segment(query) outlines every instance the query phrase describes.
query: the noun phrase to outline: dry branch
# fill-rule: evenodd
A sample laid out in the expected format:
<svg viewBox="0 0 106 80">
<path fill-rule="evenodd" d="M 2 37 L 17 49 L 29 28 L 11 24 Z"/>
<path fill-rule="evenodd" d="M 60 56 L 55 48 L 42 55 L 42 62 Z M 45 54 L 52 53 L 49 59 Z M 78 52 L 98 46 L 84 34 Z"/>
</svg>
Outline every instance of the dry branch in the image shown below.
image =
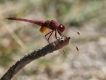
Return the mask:
<svg viewBox="0 0 106 80">
<path fill-rule="evenodd" d="M 0 80 L 11 80 L 12 77 L 20 70 L 29 63 L 34 60 L 46 55 L 46 54 L 51 53 L 54 51 L 59 49 L 63 47 L 64 46 L 65 46 L 69 43 L 70 37 L 66 37 L 68 38 L 60 39 L 59 39 L 47 45 L 41 49 L 37 50 L 38 51 L 34 51 L 31 53 L 26 55 L 21 59 L 19 60 L 11 67 L 10 68 L 2 77 Z"/>
</svg>

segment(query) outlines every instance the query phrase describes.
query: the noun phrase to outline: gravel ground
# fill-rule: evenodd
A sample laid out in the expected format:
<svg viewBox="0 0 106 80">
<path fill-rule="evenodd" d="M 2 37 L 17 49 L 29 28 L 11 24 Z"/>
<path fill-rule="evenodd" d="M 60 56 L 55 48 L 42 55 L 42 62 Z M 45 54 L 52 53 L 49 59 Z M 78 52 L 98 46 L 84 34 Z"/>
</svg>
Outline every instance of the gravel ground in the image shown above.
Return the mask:
<svg viewBox="0 0 106 80">
<path fill-rule="evenodd" d="M 28 64 L 27 66 L 14 76 L 13 80 L 106 80 L 106 30 L 106 18 L 105 14 L 101 14 L 106 12 L 105 8 L 98 17 L 90 19 L 90 20 L 84 22 L 83 19 L 78 26 L 77 24 L 71 27 L 81 32 L 80 33 L 80 39 L 79 37 L 76 33 L 67 27 L 66 31 L 64 34 L 68 36 L 71 36 L 71 38 L 73 42 L 71 43 L 67 46 L 63 48 L 65 50 L 66 54 L 67 57 L 65 57 L 61 54 L 62 50 L 57 51 L 52 54 L 49 54 L 44 57 L 32 62 L 33 63 Z M 39 19 L 43 20 L 52 19 L 59 21 L 69 26 L 71 21 L 70 18 L 74 18 L 72 17 L 75 16 L 75 11 L 77 14 L 78 9 L 82 6 L 81 5 L 75 9 L 71 9 L 73 12 L 73 16 L 69 17 L 71 13 L 69 12 L 67 15 L 63 16 L 59 16 L 58 20 L 57 17 L 56 13 L 54 14 L 53 15 L 54 9 L 51 5 L 47 11 L 48 12 L 50 9 L 50 13 L 46 14 L 46 13 L 42 13 L 44 9 L 40 8 L 39 10 L 39 6 L 41 6 L 41 5 L 38 0 L 34 1 L 39 4 L 33 6 L 33 3 L 28 3 L 28 1 L 25 5 L 24 2 L 22 2 L 15 4 L 10 2 L 0 5 L 0 9 L 3 11 L 0 11 L 0 42 L 1 40 L 0 47 L 0 77 L 6 72 L 11 65 L 12 65 L 24 55 L 27 53 L 32 51 L 38 49 L 47 44 L 47 43 L 44 38 L 44 35 L 40 34 L 38 30 L 39 28 L 38 26 L 35 30 L 35 25 L 34 25 L 27 23 L 11 21 L 10 22 L 4 19 L 11 15 L 21 16 L 30 19 Z M 18 36 L 20 42 L 22 40 L 23 43 L 19 44 L 17 38 L 15 42 L 14 36 Z M 79 50 L 79 55 L 78 52 L 72 44 L 73 43 L 74 43 L 78 46 Z M 5 55 L 3 54 L 8 55 L 2 58 L 2 55 Z M 10 60 L 9 56 L 11 56 L 12 60 Z M 36 6 L 36 9 L 32 8 Z M 47 6 L 43 8 L 47 8 Z M 75 6 L 72 7 L 75 8 Z M 28 49 L 28 51 L 25 50 Z M 55 3 L 51 4 L 52 5 Z M 25 9 L 28 8 L 27 10 Z M 21 11 L 22 8 L 22 13 Z M 47 15 L 49 16 L 44 16 Z M 12 33 L 13 35 L 10 34 Z"/>
</svg>

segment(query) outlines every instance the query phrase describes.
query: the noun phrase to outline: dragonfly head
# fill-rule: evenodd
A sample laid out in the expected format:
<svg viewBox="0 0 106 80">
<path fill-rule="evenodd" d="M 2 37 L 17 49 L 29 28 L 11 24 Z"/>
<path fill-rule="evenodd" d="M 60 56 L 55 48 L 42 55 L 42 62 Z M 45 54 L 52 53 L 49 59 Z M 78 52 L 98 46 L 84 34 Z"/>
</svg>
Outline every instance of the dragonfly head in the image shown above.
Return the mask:
<svg viewBox="0 0 106 80">
<path fill-rule="evenodd" d="M 64 25 L 60 24 L 58 28 L 59 31 L 62 32 L 66 29 L 65 28 Z"/>
</svg>

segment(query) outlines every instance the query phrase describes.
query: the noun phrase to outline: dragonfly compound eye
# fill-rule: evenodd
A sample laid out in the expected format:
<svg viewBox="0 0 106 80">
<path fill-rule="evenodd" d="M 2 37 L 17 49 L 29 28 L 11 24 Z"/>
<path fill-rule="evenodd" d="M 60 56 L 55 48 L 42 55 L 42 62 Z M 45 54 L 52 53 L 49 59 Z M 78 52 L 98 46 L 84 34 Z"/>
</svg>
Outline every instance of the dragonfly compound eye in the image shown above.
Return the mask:
<svg viewBox="0 0 106 80">
<path fill-rule="evenodd" d="M 64 25 L 60 24 L 58 28 L 59 30 L 59 31 L 63 32 L 65 29 Z"/>
</svg>

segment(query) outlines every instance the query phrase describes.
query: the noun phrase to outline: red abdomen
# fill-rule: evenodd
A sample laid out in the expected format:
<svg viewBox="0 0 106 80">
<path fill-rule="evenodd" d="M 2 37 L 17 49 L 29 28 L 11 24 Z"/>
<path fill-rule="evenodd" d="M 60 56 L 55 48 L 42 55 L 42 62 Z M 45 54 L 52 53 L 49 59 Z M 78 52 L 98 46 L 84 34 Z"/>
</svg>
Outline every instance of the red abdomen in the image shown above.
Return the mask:
<svg viewBox="0 0 106 80">
<path fill-rule="evenodd" d="M 44 23 L 44 21 L 34 20 L 30 20 L 28 19 L 18 18 L 11 17 L 6 19 L 13 20 L 22 21 L 32 23 L 36 24 L 40 26 L 42 26 Z"/>
</svg>

